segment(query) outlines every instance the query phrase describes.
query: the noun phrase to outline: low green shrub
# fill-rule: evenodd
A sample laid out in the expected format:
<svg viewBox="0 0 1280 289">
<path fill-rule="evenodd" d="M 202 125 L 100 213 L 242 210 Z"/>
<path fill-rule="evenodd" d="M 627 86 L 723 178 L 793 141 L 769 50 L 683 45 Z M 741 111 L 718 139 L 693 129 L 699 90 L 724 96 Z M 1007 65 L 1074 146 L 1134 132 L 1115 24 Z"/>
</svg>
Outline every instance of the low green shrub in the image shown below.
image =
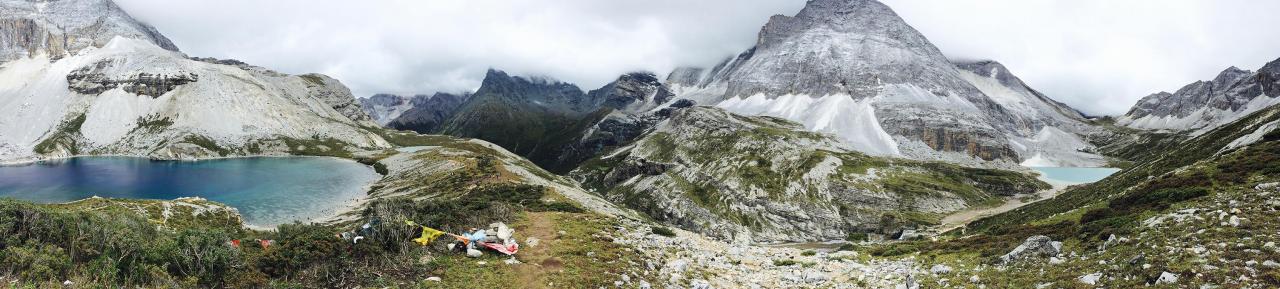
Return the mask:
<svg viewBox="0 0 1280 289">
<path fill-rule="evenodd" d="M 673 237 L 677 235 L 670 229 L 666 227 L 658 226 L 655 226 L 651 227 L 651 233 L 667 237 Z"/>
</svg>

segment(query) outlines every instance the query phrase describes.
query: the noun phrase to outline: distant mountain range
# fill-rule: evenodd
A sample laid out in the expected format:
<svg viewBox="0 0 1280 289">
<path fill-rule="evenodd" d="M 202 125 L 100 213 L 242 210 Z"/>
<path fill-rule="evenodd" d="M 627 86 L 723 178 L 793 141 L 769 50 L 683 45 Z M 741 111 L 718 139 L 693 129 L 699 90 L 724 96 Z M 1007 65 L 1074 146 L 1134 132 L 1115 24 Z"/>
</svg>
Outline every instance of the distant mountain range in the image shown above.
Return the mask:
<svg viewBox="0 0 1280 289">
<path fill-rule="evenodd" d="M 1000 64 L 993 61 L 953 63 L 885 5 L 871 0 L 841 1 L 812 0 L 795 16 L 773 16 L 761 31 L 756 46 L 711 68 L 680 68 L 670 73 L 662 83 L 648 76 L 631 82 L 626 75 L 610 86 L 620 95 L 633 95 L 607 101 L 594 94 L 585 96 L 573 115 L 557 113 L 575 121 L 592 109 L 606 107 L 624 114 L 638 114 L 682 98 L 702 105 L 717 106 L 739 114 L 776 116 L 799 122 L 807 129 L 832 134 L 859 151 L 876 155 L 947 161 L 979 166 L 1006 167 L 1020 163 L 1041 166 L 1098 166 L 1106 162 L 1085 139 L 1104 131 L 1088 124 L 1085 118 L 1077 111 L 1030 88 Z M 561 107 L 565 100 L 515 97 L 506 99 L 534 106 Z M 534 150 L 547 150 L 546 144 L 497 142 L 524 155 Z M 478 92 L 527 96 L 530 92 L 491 89 L 492 71 Z M 522 131 L 543 135 L 556 134 L 564 138 L 581 138 L 581 133 Z M 439 132 L 460 136 L 481 137 L 456 128 Z M 569 122 L 560 123 L 579 131 L 590 124 Z M 616 84 L 634 82 L 639 90 Z M 542 157 L 532 156 L 535 163 L 546 164 Z M 378 106 L 369 110 L 395 111 Z M 485 102 L 484 98 L 473 98 L 471 102 Z M 464 105 L 462 111 L 478 108 Z"/>
</svg>

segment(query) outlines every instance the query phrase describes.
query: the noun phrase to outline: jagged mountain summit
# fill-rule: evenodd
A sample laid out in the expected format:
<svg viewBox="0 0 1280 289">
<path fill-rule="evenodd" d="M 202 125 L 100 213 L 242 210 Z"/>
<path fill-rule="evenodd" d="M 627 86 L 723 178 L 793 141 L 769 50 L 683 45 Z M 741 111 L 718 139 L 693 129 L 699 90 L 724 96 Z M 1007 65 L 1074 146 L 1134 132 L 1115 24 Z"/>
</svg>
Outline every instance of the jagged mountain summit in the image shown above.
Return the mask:
<svg viewBox="0 0 1280 289">
<path fill-rule="evenodd" d="M 1070 109 L 1044 109 L 1025 114 L 984 93 L 920 33 L 906 23 L 887 6 L 874 0 L 812 0 L 795 16 L 773 16 L 762 29 L 755 47 L 710 69 L 680 68 L 669 74 L 667 81 L 679 97 L 715 105 L 737 113 L 783 117 L 802 123 L 810 130 L 832 133 L 866 153 L 977 164 L 995 161 L 1020 162 L 1036 156 L 1014 143 L 1018 139 L 1035 137 L 1046 127 L 1061 120 L 1078 120 L 1079 114 Z M 1057 107 L 1062 105 L 1031 91 L 1018 81 L 1001 84 L 1023 86 L 1021 93 L 1008 94 L 1026 99 L 1018 101 L 1036 107 Z M 1071 159 L 1058 162 L 1084 164 L 1093 162 Z"/>
<path fill-rule="evenodd" d="M 2 44 L 9 58 L 0 65 L 0 129 L 0 161 L 17 161 L 77 155 L 132 155 L 167 159 L 239 155 L 281 154 L 297 152 L 335 153 L 348 147 L 379 148 L 391 146 L 372 130 L 377 127 L 360 108 L 347 88 L 336 80 L 319 74 L 288 75 L 235 61 L 188 57 L 151 27 L 135 21 L 111 1 L 79 0 L 71 1 L 5 1 L 0 23 L 19 23 L 19 30 L 6 29 Z"/>
<path fill-rule="evenodd" d="M 1254 112 L 1280 103 L 1280 58 L 1268 63 L 1256 72 L 1230 67 L 1220 73 L 1213 80 L 1191 83 L 1172 93 L 1162 92 L 1146 96 L 1137 102 L 1131 110 L 1118 120 L 1119 124 L 1134 128 L 1156 130 L 1187 131 L 1197 135 Z"/>
</svg>

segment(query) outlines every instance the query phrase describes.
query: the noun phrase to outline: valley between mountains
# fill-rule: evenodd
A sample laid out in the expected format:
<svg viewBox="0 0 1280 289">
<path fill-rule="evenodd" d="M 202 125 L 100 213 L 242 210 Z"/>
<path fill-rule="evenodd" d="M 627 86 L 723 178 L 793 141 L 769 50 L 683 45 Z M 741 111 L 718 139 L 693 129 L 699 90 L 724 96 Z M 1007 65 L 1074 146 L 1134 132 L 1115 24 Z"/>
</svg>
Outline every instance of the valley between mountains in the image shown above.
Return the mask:
<svg viewBox="0 0 1280 289">
<path fill-rule="evenodd" d="M 413 95 L 378 94 L 359 99 L 338 79 L 320 74 L 287 74 L 235 60 L 188 56 L 154 27 L 136 20 L 111 0 L 0 1 L 0 164 L 45 165 L 70 158 L 124 157 L 197 162 L 242 157 L 328 157 L 361 164 L 379 175 L 331 216 L 265 228 L 247 226 L 236 207 L 195 196 L 170 200 L 95 197 L 57 204 L 0 198 L 0 281 L 15 287 L 268 288 L 1121 288 L 1276 288 L 1280 283 L 1280 121 L 1280 58 L 1252 71 L 1231 67 L 1211 79 L 1145 97 L 1123 116 L 1089 116 L 1033 88 L 996 60 L 952 60 L 888 6 L 875 0 L 810 0 L 799 12 L 762 19 L 756 45 L 711 66 L 624 74 L 600 88 L 587 88 L 546 77 L 508 74 L 496 62 L 475 91 Z M 501 222 L 511 227 L 521 250 L 512 257 L 491 252 L 472 258 L 446 248 L 452 237 L 413 243 L 425 232 L 405 220 L 451 233 Z M 1099 180 L 1063 184 L 1037 171 L 1042 168 L 1118 168 Z M 361 240 L 341 237 L 359 231 Z"/>
</svg>

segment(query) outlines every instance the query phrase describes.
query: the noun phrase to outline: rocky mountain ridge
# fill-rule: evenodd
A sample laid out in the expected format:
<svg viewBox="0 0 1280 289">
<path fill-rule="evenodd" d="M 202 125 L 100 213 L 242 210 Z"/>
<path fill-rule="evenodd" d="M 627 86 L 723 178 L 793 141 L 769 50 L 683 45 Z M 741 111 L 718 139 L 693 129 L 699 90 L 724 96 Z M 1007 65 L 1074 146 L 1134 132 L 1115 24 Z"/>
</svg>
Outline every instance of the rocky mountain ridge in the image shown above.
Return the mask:
<svg viewBox="0 0 1280 289">
<path fill-rule="evenodd" d="M 1268 63 L 1256 72 L 1230 67 L 1221 72 L 1213 80 L 1193 82 L 1172 93 L 1162 92 L 1149 95 L 1139 100 L 1130 111 L 1118 119 L 1117 123 L 1128 127 L 1153 130 L 1185 131 L 1194 134 L 1200 134 L 1254 112 L 1280 103 L 1280 58 Z"/>
</svg>

